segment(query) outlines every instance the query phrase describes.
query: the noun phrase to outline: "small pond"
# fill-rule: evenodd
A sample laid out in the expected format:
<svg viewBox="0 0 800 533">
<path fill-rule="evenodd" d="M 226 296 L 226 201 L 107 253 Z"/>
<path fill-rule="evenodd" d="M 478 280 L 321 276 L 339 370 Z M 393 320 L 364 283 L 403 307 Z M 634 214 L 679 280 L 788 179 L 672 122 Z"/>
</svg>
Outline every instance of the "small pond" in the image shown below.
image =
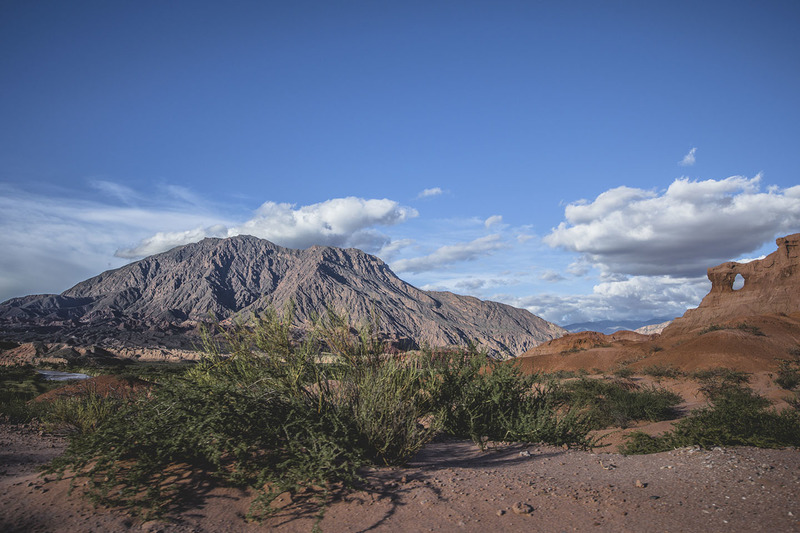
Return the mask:
<svg viewBox="0 0 800 533">
<path fill-rule="evenodd" d="M 37 370 L 38 373 L 44 376 L 44 379 L 50 381 L 58 381 L 81 380 L 89 379 L 91 377 L 85 374 L 79 373 L 73 373 L 49 370 Z"/>
</svg>

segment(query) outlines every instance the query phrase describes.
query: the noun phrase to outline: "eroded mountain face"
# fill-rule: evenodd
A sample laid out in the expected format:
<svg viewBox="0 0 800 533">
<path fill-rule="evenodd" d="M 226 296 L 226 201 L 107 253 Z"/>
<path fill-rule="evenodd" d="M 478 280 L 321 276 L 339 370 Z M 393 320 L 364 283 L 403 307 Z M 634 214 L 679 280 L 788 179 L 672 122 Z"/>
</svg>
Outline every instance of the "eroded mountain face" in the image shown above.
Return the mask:
<svg viewBox="0 0 800 533">
<path fill-rule="evenodd" d="M 460 345 L 472 341 L 501 353 L 517 355 L 536 345 L 564 334 L 565 330 L 526 311 L 503 304 L 445 292 L 422 291 L 398 278 L 381 260 L 359 250 L 316 246 L 304 250 L 288 249 L 249 235 L 222 239 L 208 239 L 165 252 L 104 273 L 80 283 L 59 295 L 38 295 L 12 299 L 0 305 L 0 337 L 20 341 L 40 340 L 122 348 L 133 346 L 162 346 L 170 348 L 188 348 L 197 343 L 197 327 L 202 321 L 246 319 L 272 306 L 281 310 L 288 301 L 294 302 L 296 323 L 301 326 L 330 307 L 349 316 L 354 324 L 366 322 L 374 312 L 387 339 L 404 347 Z"/>
</svg>

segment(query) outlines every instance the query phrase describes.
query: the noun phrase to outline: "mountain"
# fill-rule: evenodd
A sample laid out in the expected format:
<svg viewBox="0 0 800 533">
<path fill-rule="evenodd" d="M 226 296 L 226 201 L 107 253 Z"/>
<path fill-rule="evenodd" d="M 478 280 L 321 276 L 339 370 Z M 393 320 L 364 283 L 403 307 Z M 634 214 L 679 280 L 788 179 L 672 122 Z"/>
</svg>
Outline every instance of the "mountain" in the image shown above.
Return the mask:
<svg viewBox="0 0 800 533">
<path fill-rule="evenodd" d="M 673 319 L 671 318 L 653 318 L 648 320 L 605 320 L 576 323 L 563 326 L 566 330 L 572 333 L 586 331 L 591 331 L 609 334 L 622 330 L 634 331 L 656 325 L 660 325 Z"/>
<path fill-rule="evenodd" d="M 445 292 L 423 291 L 399 279 L 382 260 L 358 250 L 316 246 L 303 250 L 285 248 L 251 236 L 239 236 L 226 239 L 209 239 L 179 247 L 106 272 L 78 284 L 59 295 L 36 295 L 12 299 L 0 304 L 0 337 L 17 341 L 40 340 L 104 346 L 142 345 L 186 348 L 197 342 L 197 325 L 212 317 L 223 322 L 252 316 L 272 306 L 280 310 L 289 299 L 295 303 L 295 321 L 302 326 L 329 307 L 347 313 L 355 324 L 367 320 L 376 311 L 380 328 L 394 342 L 405 347 L 459 345 L 474 341 L 496 352 L 517 355 L 534 346 L 567 333 L 563 329 L 524 310 L 503 304 Z"/>
</svg>

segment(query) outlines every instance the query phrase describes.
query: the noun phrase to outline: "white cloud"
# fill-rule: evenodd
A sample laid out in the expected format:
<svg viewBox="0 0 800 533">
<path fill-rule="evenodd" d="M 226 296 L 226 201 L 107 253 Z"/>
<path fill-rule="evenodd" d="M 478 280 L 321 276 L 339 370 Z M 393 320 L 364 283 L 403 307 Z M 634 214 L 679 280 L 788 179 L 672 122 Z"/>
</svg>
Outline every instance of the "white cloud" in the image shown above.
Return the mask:
<svg viewBox="0 0 800 533">
<path fill-rule="evenodd" d="M 266 202 L 259 207 L 254 217 L 240 225 L 228 227 L 217 226 L 196 228 L 184 231 L 159 233 L 142 241 L 133 248 L 119 250 L 116 255 L 127 258 L 137 258 L 167 250 L 173 247 L 197 241 L 205 237 L 227 237 L 245 234 L 269 240 L 279 245 L 294 248 L 306 248 L 313 245 L 322 245 L 342 247 L 354 247 L 373 252 L 385 247 L 390 241 L 389 237 L 374 230 L 372 226 L 389 226 L 403 222 L 418 215 L 415 209 L 400 206 L 397 202 L 386 199 L 367 199 L 349 197 L 333 199 L 298 208 L 293 204 Z"/>
<path fill-rule="evenodd" d="M 662 275 L 689 277 L 702 276 L 708 267 L 754 251 L 778 235 L 796 232 L 800 226 L 800 186 L 784 189 L 769 187 L 767 192 L 760 192 L 761 175 L 750 179 L 738 176 L 720 180 L 691 181 L 686 178 L 676 179 L 666 191 L 659 193 L 621 186 L 604 192 L 591 202 L 581 201 L 568 205 L 565 210 L 566 220 L 543 239 L 546 244 L 581 254 L 583 261 L 596 267 L 606 274 L 655 276 Z"/>
<path fill-rule="evenodd" d="M 124 185 L 104 180 L 97 179 L 89 180 L 89 185 L 99 191 L 128 205 L 131 205 L 137 201 L 141 200 L 141 197 L 132 189 Z"/>
<path fill-rule="evenodd" d="M 691 166 L 695 164 L 696 160 L 695 155 L 697 148 L 693 147 L 684 157 L 679 163 L 679 165 L 684 166 Z"/>
<path fill-rule="evenodd" d="M 132 207 L 129 202 L 138 201 L 139 195 L 124 186 L 115 187 L 111 182 L 93 182 L 92 187 L 128 205 L 115 205 L 99 201 L 73 198 L 64 190 L 50 195 L 33 194 L 8 185 L 0 184 L 0 248 L 8 252 L 0 255 L 0 302 L 12 297 L 35 293 L 54 293 L 61 292 L 78 282 L 108 269 L 120 267 L 128 262 L 113 256 L 120 243 L 134 242 L 156 232 L 162 227 L 178 227 L 187 225 L 210 226 L 227 222 L 219 217 L 196 208 L 184 210 L 166 206 Z"/>
<path fill-rule="evenodd" d="M 397 239 L 385 244 L 377 253 L 384 261 L 388 261 L 405 248 L 414 245 L 416 241 L 412 239 Z"/>
<path fill-rule="evenodd" d="M 474 275 L 462 276 L 456 276 L 446 279 L 442 279 L 435 282 L 422 285 L 420 288 L 424 290 L 439 291 L 449 291 L 461 294 L 468 294 L 481 298 L 485 297 L 484 292 L 492 288 L 516 285 L 519 283 L 519 279 L 514 277 L 507 277 L 502 274 L 487 272 L 482 272 Z"/>
<path fill-rule="evenodd" d="M 482 256 L 489 255 L 498 250 L 510 247 L 503 242 L 499 234 L 493 234 L 467 242 L 443 246 L 426 256 L 395 261 L 390 266 L 396 272 L 407 272 L 416 273 L 433 270 L 453 263 L 474 260 Z"/>
<path fill-rule="evenodd" d="M 433 188 L 429 188 L 425 189 L 418 194 L 418 198 L 423 198 L 437 196 L 443 194 L 443 190 L 439 187 L 435 187 Z"/>
<path fill-rule="evenodd" d="M 681 316 L 687 308 L 696 306 L 710 288 L 710 282 L 704 278 L 675 278 L 668 276 L 637 276 L 623 281 L 604 282 L 595 286 L 592 294 L 576 295 L 562 295 L 548 294 L 519 298 L 506 295 L 495 296 L 495 298 L 508 304 L 526 308 L 533 313 L 555 323 L 562 325 L 579 322 L 608 319 L 630 319 L 639 320 L 654 317 L 670 316 L 674 317 Z"/>
<path fill-rule="evenodd" d="M 484 223 L 485 228 L 489 229 L 502 223 L 503 219 L 502 215 L 492 215 L 485 220 Z"/>
</svg>

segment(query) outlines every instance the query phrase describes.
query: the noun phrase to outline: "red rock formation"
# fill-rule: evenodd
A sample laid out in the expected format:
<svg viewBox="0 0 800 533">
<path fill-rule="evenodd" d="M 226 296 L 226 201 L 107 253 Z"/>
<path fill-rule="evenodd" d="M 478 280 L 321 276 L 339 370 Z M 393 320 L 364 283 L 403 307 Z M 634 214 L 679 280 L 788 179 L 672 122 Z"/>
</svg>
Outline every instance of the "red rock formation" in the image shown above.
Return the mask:
<svg viewBox="0 0 800 533">
<path fill-rule="evenodd" d="M 782 313 L 786 314 L 800 312 L 800 233 L 776 239 L 778 250 L 763 259 L 746 263 L 728 262 L 708 269 L 708 277 L 712 283 L 711 291 L 702 301 L 698 308 L 689 310 L 664 330 L 663 335 L 673 335 L 726 322 L 739 317 Z M 744 277 L 744 286 L 736 291 L 732 288 L 737 275 Z"/>
<path fill-rule="evenodd" d="M 618 332 L 611 336 L 589 332 L 567 335 L 536 347 L 526 352 L 517 362 L 524 370 L 534 372 L 562 370 L 599 369 L 606 372 L 625 364 L 636 372 L 654 364 L 689 371 L 724 367 L 745 372 L 774 371 L 783 359 L 795 357 L 800 344 L 800 233 L 777 239 L 778 250 L 763 259 L 745 263 L 728 262 L 707 270 L 713 288 L 696 309 L 692 309 L 666 327 L 660 335 L 643 336 L 630 332 Z M 744 286 L 736 291 L 732 288 L 738 274 L 745 278 Z"/>
</svg>

